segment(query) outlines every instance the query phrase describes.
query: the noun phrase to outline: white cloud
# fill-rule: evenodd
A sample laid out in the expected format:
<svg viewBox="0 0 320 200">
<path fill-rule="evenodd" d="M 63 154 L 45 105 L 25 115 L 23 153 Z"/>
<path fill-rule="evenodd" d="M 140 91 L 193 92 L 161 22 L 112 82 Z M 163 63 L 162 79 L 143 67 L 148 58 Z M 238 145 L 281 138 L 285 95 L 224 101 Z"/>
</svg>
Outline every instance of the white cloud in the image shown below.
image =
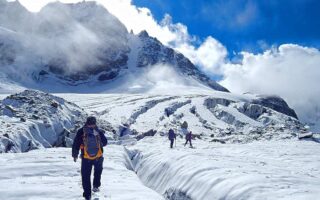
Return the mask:
<svg viewBox="0 0 320 200">
<path fill-rule="evenodd" d="M 319 88 L 320 80 L 320 51 L 313 48 L 309 48 L 291 44 L 285 44 L 276 49 L 268 50 L 261 54 L 254 54 L 243 52 L 243 57 L 242 64 L 225 64 L 223 68 L 224 80 L 220 83 L 232 91 L 238 93 L 251 92 L 261 94 L 276 94 L 284 98 L 297 112 L 299 117 L 304 121 L 316 121 L 320 122 L 320 86 Z"/>
<path fill-rule="evenodd" d="M 171 41 L 175 40 L 176 36 L 173 32 L 169 30 L 169 27 L 165 25 L 163 26 L 158 23 L 153 17 L 150 10 L 147 8 L 136 7 L 136 6 L 131 4 L 131 0 L 100 0 L 98 2 L 105 6 L 110 12 L 114 15 L 127 27 L 128 31 L 133 30 L 134 33 L 138 33 L 143 30 L 147 30 L 150 35 L 156 37 L 165 44 L 167 44 Z"/>
<path fill-rule="evenodd" d="M 195 42 L 200 43 L 199 39 L 189 34 L 187 27 L 181 23 L 173 23 L 170 15 L 165 15 L 163 19 L 159 22 L 153 18 L 151 11 L 147 8 L 138 7 L 132 4 L 132 0 L 97 0 L 97 2 L 105 6 L 109 12 L 114 15 L 127 27 L 128 31 L 132 30 L 136 34 L 143 30 L 147 30 L 150 35 L 159 39 L 162 43 L 171 47 L 181 52 L 195 64 L 200 67 L 205 71 L 214 74 L 220 72 L 220 66 L 224 59 L 227 53 L 227 51 L 225 47 L 215 39 L 209 36 L 206 40 L 197 47 L 194 44 Z M 53 1 L 54 0 L 20 0 L 20 2 L 30 10 L 35 12 L 40 10 L 46 3 Z M 78 0 L 61 0 L 61 2 L 70 3 L 80 2 Z"/>
<path fill-rule="evenodd" d="M 41 8 L 50 2 L 54 2 L 57 0 L 19 0 L 20 3 L 30 11 L 35 12 L 41 11 L 40 10 Z M 73 3 L 81 1 L 79 0 L 62 0 L 64 1 L 60 1 L 62 2 L 69 3 Z M 14 0 L 6 0 L 9 1 L 16 1 Z"/>
<path fill-rule="evenodd" d="M 196 48 L 192 45 L 189 43 L 185 43 L 181 44 L 178 46 L 176 46 L 176 49 L 181 52 L 190 59 L 193 63 L 202 68 L 202 70 L 208 73 L 213 74 L 221 74 L 221 67 L 225 62 L 225 61 L 227 54 L 227 50 L 220 42 L 213 38 L 209 36 L 198 48 Z"/>
<path fill-rule="evenodd" d="M 62 70 L 67 74 L 74 74 L 88 68 L 95 70 L 95 67 L 107 62 L 106 59 L 112 59 L 118 49 L 124 51 L 127 49 L 126 42 L 127 33 L 125 27 L 115 18 L 106 12 L 102 7 L 90 6 L 83 7 L 81 6 L 71 8 L 62 4 L 55 4 L 38 13 L 32 14 L 16 5 L 5 7 L 6 12 L 0 12 L 0 25 L 4 27 L 0 33 L 6 35 L 8 31 L 14 31 L 16 34 L 10 34 L 11 40 L 5 39 L 7 46 L 12 47 L 14 63 L 10 63 L 15 66 L 13 67 L 2 69 L 7 71 L 11 74 L 21 74 L 16 72 L 22 69 L 36 68 L 40 65 L 46 65 L 51 67 L 58 71 Z M 106 58 L 105 51 L 111 52 Z"/>
<path fill-rule="evenodd" d="M 102 4 L 126 26 L 129 31 L 133 30 L 134 33 L 138 33 L 143 30 L 147 30 L 150 35 L 157 38 L 164 44 L 169 46 L 182 53 L 203 70 L 212 74 L 216 74 L 220 73 L 220 68 L 227 54 L 226 48 L 217 40 L 210 36 L 205 39 L 202 43 L 197 37 L 189 34 L 187 26 L 181 23 L 173 23 L 170 15 L 166 14 L 160 22 L 154 19 L 151 12 L 148 8 L 141 8 L 133 5 L 131 0 L 101 0 L 100 3 Z M 201 43 L 197 48 L 195 43 Z"/>
</svg>

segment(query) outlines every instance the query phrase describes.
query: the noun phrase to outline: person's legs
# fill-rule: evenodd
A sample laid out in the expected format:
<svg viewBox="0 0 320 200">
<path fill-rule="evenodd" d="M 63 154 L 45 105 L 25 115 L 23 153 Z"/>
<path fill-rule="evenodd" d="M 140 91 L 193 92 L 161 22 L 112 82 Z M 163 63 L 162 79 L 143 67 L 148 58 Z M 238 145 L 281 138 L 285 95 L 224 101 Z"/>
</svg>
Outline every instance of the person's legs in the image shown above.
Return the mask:
<svg viewBox="0 0 320 200">
<path fill-rule="evenodd" d="M 94 161 L 94 172 L 93 187 L 97 188 L 101 186 L 101 176 L 103 169 L 103 164 L 104 158 L 102 157 L 100 158 L 99 159 Z"/>
<path fill-rule="evenodd" d="M 84 192 L 83 195 L 86 199 L 87 198 L 91 197 L 91 183 L 90 176 L 91 178 L 92 165 L 93 165 L 92 161 L 83 158 L 82 160 L 81 167 L 82 184 Z"/>
<path fill-rule="evenodd" d="M 188 142 L 187 138 L 186 141 L 184 145 L 185 147 Z"/>
<path fill-rule="evenodd" d="M 170 139 L 170 148 L 173 148 L 174 140 L 172 139 Z"/>
<path fill-rule="evenodd" d="M 194 147 L 192 145 L 191 139 L 189 140 L 190 142 L 190 147 Z"/>
</svg>

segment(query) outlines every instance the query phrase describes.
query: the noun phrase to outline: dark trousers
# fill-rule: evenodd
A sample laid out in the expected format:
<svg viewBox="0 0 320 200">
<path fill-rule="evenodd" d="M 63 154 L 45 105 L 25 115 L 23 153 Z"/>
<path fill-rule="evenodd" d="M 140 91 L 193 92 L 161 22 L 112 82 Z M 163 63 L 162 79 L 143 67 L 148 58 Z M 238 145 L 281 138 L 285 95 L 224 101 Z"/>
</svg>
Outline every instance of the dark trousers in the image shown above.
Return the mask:
<svg viewBox="0 0 320 200">
<path fill-rule="evenodd" d="M 175 139 L 170 139 L 170 148 L 173 148 L 174 140 Z"/>
<path fill-rule="evenodd" d="M 184 145 L 185 146 L 189 141 L 190 143 L 191 148 L 192 146 L 192 144 L 191 139 L 186 139 L 186 141 Z"/>
<path fill-rule="evenodd" d="M 86 198 L 91 197 L 91 175 L 92 169 L 94 166 L 94 174 L 93 183 L 93 187 L 100 187 L 101 183 L 101 176 L 103 168 L 103 162 L 104 158 L 102 156 L 100 159 L 94 160 L 82 159 L 81 168 L 82 184 L 84 192 L 83 195 Z"/>
</svg>

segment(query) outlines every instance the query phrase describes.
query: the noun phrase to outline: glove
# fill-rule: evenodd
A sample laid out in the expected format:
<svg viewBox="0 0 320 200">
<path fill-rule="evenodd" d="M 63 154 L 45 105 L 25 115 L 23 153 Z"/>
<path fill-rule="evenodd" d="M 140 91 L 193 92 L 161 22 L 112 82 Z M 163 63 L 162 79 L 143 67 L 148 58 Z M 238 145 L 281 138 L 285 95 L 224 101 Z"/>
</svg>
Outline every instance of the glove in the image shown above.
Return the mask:
<svg viewBox="0 0 320 200">
<path fill-rule="evenodd" d="M 77 161 L 77 157 L 75 157 L 73 159 L 75 163 Z"/>
</svg>

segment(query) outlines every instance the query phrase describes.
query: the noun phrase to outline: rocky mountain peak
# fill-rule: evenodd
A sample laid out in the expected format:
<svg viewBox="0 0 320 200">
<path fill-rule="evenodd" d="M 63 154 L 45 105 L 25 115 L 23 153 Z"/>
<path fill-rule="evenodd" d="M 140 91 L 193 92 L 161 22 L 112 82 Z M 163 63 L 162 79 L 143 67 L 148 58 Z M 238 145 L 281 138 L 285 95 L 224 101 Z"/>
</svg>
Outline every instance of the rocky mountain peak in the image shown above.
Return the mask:
<svg viewBox="0 0 320 200">
<path fill-rule="evenodd" d="M 140 38 L 148 38 L 149 36 L 148 32 L 146 30 L 144 30 L 142 31 L 138 34 L 139 39 Z"/>
<path fill-rule="evenodd" d="M 47 81 L 53 83 L 52 79 L 58 79 L 60 83 L 75 86 L 81 84 L 94 84 L 118 79 L 119 75 L 124 73 L 130 67 L 141 69 L 159 64 L 168 66 L 174 69 L 180 76 L 197 82 L 215 90 L 224 91 L 228 91 L 227 89 L 218 84 L 203 73 L 188 59 L 182 54 L 169 47 L 165 46 L 156 38 L 150 36 L 145 30 L 136 35 L 130 35 L 125 27 L 116 17 L 111 14 L 102 6 L 94 2 L 83 2 L 72 4 L 65 4 L 60 2 L 48 3 L 40 12 L 35 14 L 28 11 L 24 11 L 24 15 L 10 23 L 6 20 L 1 19 L 10 19 L 9 12 L 0 12 L 0 27 L 10 31 L 0 31 L 0 45 L 0 52 L 11 52 L 2 55 L 0 63 L 5 63 L 6 68 L 22 69 L 27 72 L 25 76 L 30 76 L 38 84 L 42 84 Z M 130 39 L 132 36 L 140 40 L 140 46 L 131 46 Z M 21 70 L 8 70 L 10 77 L 15 77 L 15 73 L 20 73 Z M 137 56 L 136 61 L 129 60 L 129 55 L 136 51 Z M 8 38 L 8 33 L 12 41 L 7 45 L 6 38 Z M 14 33 L 19 27 L 19 34 Z M 27 24 L 23 19 L 29 19 Z M 9 25 L 14 23 L 14 27 Z M 24 68 L 27 64 L 28 69 Z M 142 69 L 140 73 L 144 73 Z"/>
</svg>

